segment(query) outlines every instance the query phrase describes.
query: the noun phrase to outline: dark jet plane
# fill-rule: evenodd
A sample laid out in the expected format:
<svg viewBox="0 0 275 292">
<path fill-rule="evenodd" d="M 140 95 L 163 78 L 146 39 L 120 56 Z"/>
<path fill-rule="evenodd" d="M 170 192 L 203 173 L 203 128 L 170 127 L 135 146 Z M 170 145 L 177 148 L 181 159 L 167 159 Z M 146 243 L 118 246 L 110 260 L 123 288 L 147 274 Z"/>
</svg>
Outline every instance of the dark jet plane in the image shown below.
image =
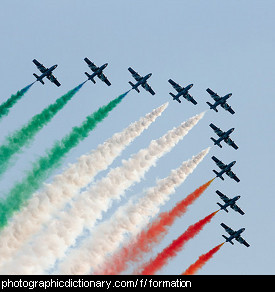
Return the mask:
<svg viewBox="0 0 275 292">
<path fill-rule="evenodd" d="M 187 100 L 191 102 L 195 105 L 197 104 L 197 100 L 196 102 L 193 97 L 190 95 L 188 91 L 193 87 L 193 84 L 190 84 L 184 88 L 185 87 L 182 87 L 171 79 L 168 80 L 168 81 L 178 93 L 175 96 L 174 94 L 170 92 L 169 94 L 173 97 L 173 100 L 177 100 L 180 104 L 181 103 L 181 99 L 180 101 L 179 97 L 182 96 Z"/>
<path fill-rule="evenodd" d="M 103 64 L 101 67 L 98 67 L 86 57 L 84 60 L 88 65 L 89 67 L 94 73 L 92 74 L 91 75 L 86 72 L 85 73 L 88 78 L 88 80 L 91 80 L 95 85 L 96 81 L 94 79 L 96 76 L 104 82 L 109 86 L 111 85 L 110 81 L 107 78 L 103 73 L 103 70 L 107 67 L 108 63 Z"/>
<path fill-rule="evenodd" d="M 250 246 L 240 235 L 245 229 L 246 228 L 242 228 L 237 231 L 232 230 L 232 229 L 223 223 L 220 224 L 230 236 L 228 237 L 224 236 L 226 235 L 222 235 L 226 240 L 226 242 L 230 242 L 233 246 L 234 243 L 231 241 L 235 238 L 239 243 L 243 244 L 248 247 Z"/>
<path fill-rule="evenodd" d="M 214 105 L 209 102 L 205 102 L 210 106 L 210 109 L 212 109 L 218 112 L 217 107 L 219 105 L 225 109 L 225 110 L 231 112 L 229 113 L 233 114 L 235 113 L 233 109 L 226 103 L 227 99 L 232 96 L 232 93 L 230 93 L 222 97 L 221 97 L 216 93 L 211 90 L 209 88 L 205 90 L 211 95 L 211 96 L 215 101 Z"/>
<path fill-rule="evenodd" d="M 236 175 L 236 174 L 231 171 L 232 166 L 237 162 L 235 161 L 234 161 L 228 164 L 227 165 L 222 162 L 214 156 L 212 156 L 212 158 L 215 162 L 217 165 L 221 170 L 222 171 L 218 172 L 215 170 L 212 171 L 216 174 L 216 177 L 220 177 L 223 181 L 224 179 L 222 175 L 224 174 L 224 173 L 228 175 L 229 177 L 233 179 L 237 182 L 241 181 L 240 180 Z"/>
<path fill-rule="evenodd" d="M 143 77 L 141 76 L 135 71 L 130 67 L 128 69 L 129 71 L 137 82 L 136 84 L 133 84 L 130 80 L 129 83 L 132 87 L 132 89 L 135 89 L 139 94 L 140 90 L 137 87 L 141 85 L 145 90 L 149 92 L 153 95 L 155 95 L 155 93 L 152 88 L 148 85 L 147 80 L 148 79 L 151 77 L 152 73 L 150 73 Z"/>
<path fill-rule="evenodd" d="M 35 64 L 42 74 L 39 77 L 37 74 L 33 73 L 37 80 L 35 81 L 40 81 L 43 85 L 44 83 L 43 78 L 46 77 L 52 82 L 58 86 L 59 87 L 61 85 L 56 78 L 56 77 L 53 76 L 52 72 L 57 66 L 58 65 L 53 65 L 53 66 L 49 68 L 46 68 L 42 65 L 44 64 L 39 63 L 35 58 L 33 61 L 34 65 Z"/>
<path fill-rule="evenodd" d="M 215 126 L 215 125 L 211 123 L 209 126 L 211 127 L 220 138 L 216 140 L 215 139 L 211 137 L 210 139 L 214 142 L 214 145 L 218 145 L 221 149 L 222 147 L 223 146 L 219 143 L 224 140 L 227 144 L 231 146 L 235 149 L 238 149 L 238 146 L 229 138 L 230 134 L 234 131 L 234 128 L 229 129 L 228 131 L 224 132 L 219 128 Z"/>
<path fill-rule="evenodd" d="M 234 198 L 230 199 L 225 195 L 218 190 L 216 192 L 219 196 L 224 202 L 226 204 L 222 205 L 220 203 L 216 203 L 221 207 L 221 210 L 228 212 L 227 207 L 230 207 L 237 212 L 238 212 L 242 215 L 246 214 L 237 206 L 236 201 L 241 197 L 239 196 L 235 196 Z"/>
</svg>

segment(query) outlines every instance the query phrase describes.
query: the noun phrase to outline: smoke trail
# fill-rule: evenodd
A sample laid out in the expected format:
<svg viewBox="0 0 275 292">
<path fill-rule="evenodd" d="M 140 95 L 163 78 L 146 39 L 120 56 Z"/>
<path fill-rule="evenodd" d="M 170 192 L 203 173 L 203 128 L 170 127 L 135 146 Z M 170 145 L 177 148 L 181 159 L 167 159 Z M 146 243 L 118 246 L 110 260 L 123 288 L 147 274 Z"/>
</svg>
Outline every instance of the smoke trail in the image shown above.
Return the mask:
<svg viewBox="0 0 275 292">
<path fill-rule="evenodd" d="M 27 145 L 42 128 L 49 123 L 54 116 L 55 116 L 80 89 L 86 81 L 77 86 L 61 97 L 55 101 L 55 103 L 51 104 L 40 113 L 36 115 L 25 125 L 20 129 L 14 132 L 14 133 L 7 137 L 5 142 L 0 147 L 0 176 L 6 171 L 9 165 L 10 161 L 14 154 L 18 152 L 23 146 Z"/>
<path fill-rule="evenodd" d="M 201 255 L 196 262 L 191 265 L 186 271 L 181 274 L 184 275 L 192 275 L 194 274 L 206 264 L 221 247 L 224 243 L 221 243 L 212 249 L 208 252 L 204 254 Z"/>
<path fill-rule="evenodd" d="M 204 112 L 189 119 L 178 127 L 171 130 L 162 137 L 151 142 L 148 148 L 141 150 L 127 161 L 123 161 L 123 166 L 111 170 L 108 175 L 79 196 L 78 200 L 74 201 L 71 209 L 67 212 L 60 215 L 56 220 L 52 220 L 49 228 L 42 234 L 36 237 L 32 244 L 25 247 L 18 258 L 16 258 L 16 265 L 12 264 L 10 269 L 8 266 L 4 267 L 5 272 L 10 270 L 14 271 L 15 266 L 19 273 L 27 274 L 41 273 L 55 263 L 55 260 L 59 259 L 64 256 L 67 248 L 75 243 L 76 238 L 82 233 L 84 227 L 91 229 L 97 220 L 101 219 L 103 212 L 107 211 L 110 206 L 113 199 L 119 199 L 126 189 L 136 182 L 140 181 L 146 172 L 155 164 L 158 159 L 173 148 L 198 122 L 203 117 Z"/>
<path fill-rule="evenodd" d="M 159 208 L 168 200 L 171 194 L 175 192 L 175 188 L 184 182 L 188 175 L 192 173 L 197 166 L 209 151 L 209 149 L 206 149 L 182 164 L 178 169 L 171 171 L 169 176 L 157 182 L 156 186 L 151 188 L 146 191 L 145 195 L 136 202 L 131 200 L 125 205 L 119 208 L 111 218 L 98 226 L 98 228 L 93 232 L 91 237 L 70 254 L 61 265 L 61 273 L 70 274 L 75 273 L 80 274 L 89 273 L 91 268 L 96 269 L 103 262 L 104 258 L 115 250 L 123 240 L 123 236 L 125 232 L 134 233 L 148 223 L 150 217 L 153 216 L 159 212 Z M 117 265 L 108 260 L 109 265 Z M 77 272 L 76 267 L 80 267 Z M 88 271 L 84 269 L 89 268 Z"/>
<path fill-rule="evenodd" d="M 52 148 L 48 151 L 47 155 L 41 158 L 33 164 L 33 169 L 27 173 L 27 176 L 20 182 L 15 185 L 5 198 L 0 201 L 0 228 L 3 228 L 7 223 L 8 218 L 21 207 L 24 202 L 29 199 L 30 195 L 38 189 L 42 183 L 51 173 L 55 168 L 59 166 L 62 158 L 73 148 L 77 146 L 79 142 L 83 140 L 88 136 L 89 132 L 95 128 L 98 123 L 108 116 L 109 112 L 115 108 L 122 100 L 128 92 L 126 92 L 99 109 L 91 115 L 87 116 L 84 122 L 80 126 L 72 128 L 74 129 L 60 141 L 56 142 Z"/>
<path fill-rule="evenodd" d="M 153 275 L 165 265 L 167 264 L 169 260 L 176 256 L 178 252 L 182 249 L 186 242 L 191 239 L 200 232 L 205 225 L 210 222 L 213 217 L 219 210 L 214 212 L 202 219 L 196 223 L 188 227 L 188 229 L 180 236 L 161 252 L 153 259 L 146 263 L 141 267 L 137 273 L 144 275 Z"/>
<path fill-rule="evenodd" d="M 184 214 L 189 206 L 205 191 L 214 179 L 212 179 L 198 188 L 181 201 L 171 210 L 167 212 L 163 212 L 152 222 L 134 238 L 129 243 L 125 245 L 107 261 L 104 264 L 96 273 L 99 274 L 118 274 L 127 269 L 127 261 L 135 262 L 140 260 L 145 252 L 150 252 L 156 243 L 160 242 L 168 232 L 168 228 L 173 224 L 176 219 Z M 122 217 L 123 220 L 128 222 L 127 217 L 129 217 L 130 222 L 137 224 L 137 222 L 132 219 L 134 212 L 125 211 L 126 217 Z M 150 200 L 153 202 L 147 202 L 142 206 L 149 206 L 152 208 L 151 204 L 155 204 L 155 200 Z M 142 207 L 138 202 L 134 205 L 139 209 Z M 92 233 L 96 241 L 99 235 Z M 148 207 L 145 212 L 152 211 Z M 110 230 L 112 226 L 108 225 L 108 230 Z M 143 210 L 142 217 L 143 219 L 145 215 Z M 110 242 L 107 243 L 111 246 Z M 116 233 L 118 228 L 116 227 Z M 106 230 L 104 234 L 106 236 Z M 120 225 L 116 222 L 118 226 Z M 122 220 L 121 224 L 123 224 Z"/>
<path fill-rule="evenodd" d="M 35 82 L 33 82 L 22 89 L 15 94 L 10 97 L 7 101 L 3 102 L 0 106 L 0 120 L 5 116 L 7 116 L 11 107 L 19 101 L 30 88 L 34 83 Z"/>
<path fill-rule="evenodd" d="M 62 174 L 55 177 L 50 185 L 48 185 L 39 193 L 34 194 L 29 201 L 27 206 L 23 207 L 22 210 L 14 215 L 12 220 L 5 229 L 3 229 L 0 235 L 0 252 L 1 256 L 0 267 L 24 244 L 25 241 L 32 235 L 40 229 L 42 224 L 49 220 L 54 212 L 62 207 L 76 194 L 78 190 L 87 185 L 97 173 L 107 168 L 114 160 L 128 145 L 154 122 L 163 112 L 168 107 L 168 102 L 149 113 L 138 121 L 131 124 L 121 132 L 114 134 L 111 138 L 107 140 L 90 153 L 82 156 L 78 159 L 78 162 L 72 165 Z"/>
</svg>

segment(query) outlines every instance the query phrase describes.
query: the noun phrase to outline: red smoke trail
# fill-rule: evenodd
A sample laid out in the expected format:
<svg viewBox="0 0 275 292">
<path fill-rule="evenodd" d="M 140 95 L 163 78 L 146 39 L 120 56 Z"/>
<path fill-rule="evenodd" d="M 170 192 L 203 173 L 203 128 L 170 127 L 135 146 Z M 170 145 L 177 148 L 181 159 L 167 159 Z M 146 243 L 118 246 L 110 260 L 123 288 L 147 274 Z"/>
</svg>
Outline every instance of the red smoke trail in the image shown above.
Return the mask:
<svg viewBox="0 0 275 292">
<path fill-rule="evenodd" d="M 198 188 L 184 199 L 177 204 L 171 211 L 161 213 L 147 228 L 139 233 L 136 238 L 124 247 L 118 252 L 114 255 L 112 259 L 108 261 L 100 271 L 97 271 L 97 274 L 109 274 L 116 275 L 120 273 L 126 269 L 128 261 L 139 261 L 143 253 L 151 251 L 153 244 L 158 242 L 167 234 L 168 228 L 173 224 L 177 217 L 181 216 L 187 211 L 187 207 L 193 203 L 208 187 L 214 179 L 212 179 Z"/>
<path fill-rule="evenodd" d="M 212 213 L 191 226 L 180 236 L 148 263 L 146 263 L 140 268 L 141 272 L 140 271 L 136 272 L 143 275 L 153 275 L 165 265 L 167 264 L 169 260 L 177 255 L 177 254 L 183 247 L 186 242 L 191 239 L 200 232 L 205 225 L 210 222 L 213 217 L 219 210 Z"/>
<path fill-rule="evenodd" d="M 191 275 L 195 274 L 198 270 L 204 266 L 208 260 L 210 260 L 213 256 L 221 247 L 224 243 L 221 243 L 212 249 L 208 252 L 204 254 L 201 255 L 196 262 L 191 265 L 182 275 Z"/>
</svg>

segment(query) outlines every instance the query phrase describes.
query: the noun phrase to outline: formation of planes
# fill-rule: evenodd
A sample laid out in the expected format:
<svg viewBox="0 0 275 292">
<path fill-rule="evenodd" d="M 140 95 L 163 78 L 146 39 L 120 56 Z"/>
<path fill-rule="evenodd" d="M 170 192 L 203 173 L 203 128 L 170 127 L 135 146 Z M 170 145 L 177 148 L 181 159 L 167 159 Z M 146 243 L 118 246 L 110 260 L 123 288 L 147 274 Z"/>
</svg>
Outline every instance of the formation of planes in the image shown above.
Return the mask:
<svg viewBox="0 0 275 292">
<path fill-rule="evenodd" d="M 231 147 L 237 151 L 238 147 L 234 141 L 230 137 L 235 128 L 232 128 L 226 131 L 223 131 L 218 127 L 212 123 L 208 126 L 217 134 L 218 138 L 216 139 L 212 137 L 210 139 L 215 143 L 213 144 L 222 148 L 221 142 L 223 141 Z M 219 168 L 219 171 L 213 170 L 217 177 L 224 180 L 223 173 L 229 177 L 237 182 L 241 182 L 237 175 L 230 169 L 235 165 L 236 161 L 233 161 L 227 164 L 224 163 L 216 157 L 212 155 L 212 159 Z M 240 199 L 239 195 L 232 198 L 227 197 L 227 196 L 218 190 L 216 192 L 224 204 L 218 203 L 220 210 L 224 210 L 225 212 L 229 212 L 227 208 L 229 207 L 243 216 L 245 214 L 243 210 L 236 204 L 236 201 Z M 227 111 L 234 115 L 235 112 L 226 102 L 229 97 L 233 94 L 231 93 L 224 95 L 226 96 L 221 97 L 210 89 L 205 90 L 211 95 L 215 102 L 212 104 L 208 102 L 207 103 L 210 107 L 212 109 L 218 112 L 217 107 L 219 105 Z M 241 237 L 241 233 L 246 229 L 244 228 L 235 231 L 222 222 L 221 225 L 230 236 L 221 235 L 226 239 L 226 242 L 230 242 L 233 246 L 234 243 L 231 241 L 234 239 L 247 247 L 251 246 Z"/>
<path fill-rule="evenodd" d="M 221 142 L 223 141 L 237 151 L 238 147 L 236 144 L 230 137 L 235 128 L 232 128 L 226 131 L 223 131 L 211 122 L 210 126 L 218 137 L 216 140 L 213 137 L 209 138 L 215 143 L 213 144 L 222 148 Z M 155 92 L 147 81 L 152 75 L 152 73 L 142 76 L 132 68 L 127 68 L 136 82 L 135 84 L 129 81 L 130 86 L 139 93 L 140 92 L 139 87 L 140 86 L 154 96 Z M 197 102 L 190 94 L 189 91 L 194 85 L 190 84 L 185 87 L 181 86 L 170 78 L 168 81 L 176 91 L 177 94 L 169 93 L 176 102 L 181 103 L 180 97 L 182 97 L 196 106 Z M 232 92 L 222 96 L 220 96 L 209 88 L 206 89 L 215 103 L 205 102 L 216 112 L 218 112 L 217 106 L 221 106 L 226 111 L 232 114 L 236 112 L 228 105 L 227 100 L 232 96 Z M 84 60 L 93 73 L 90 74 L 86 71 L 85 74 L 94 84 L 96 83 L 95 78 L 98 78 L 107 85 L 110 86 L 111 84 L 107 77 L 103 74 L 103 70 L 108 66 L 108 62 L 98 67 L 86 57 Z M 34 73 L 36 80 L 44 84 L 43 78 L 45 77 L 57 86 L 61 85 L 57 79 L 52 73 L 56 69 L 57 65 L 54 65 L 49 68 L 46 67 L 35 59 L 34 58 L 33 62 L 42 74 L 39 76 Z M 237 182 L 241 181 L 231 169 L 237 161 L 233 161 L 228 164 L 227 165 L 213 155 L 212 159 L 220 169 L 220 171 L 213 170 L 217 177 L 224 180 L 223 174 L 225 174 L 229 177 Z M 235 203 L 241 196 L 236 196 L 232 198 L 229 198 L 218 190 L 216 192 L 224 204 L 217 203 L 222 211 L 228 212 L 227 206 L 242 215 L 245 214 L 241 208 Z M 221 225 L 230 236 L 221 235 L 227 240 L 225 241 L 233 244 L 232 240 L 235 239 L 240 243 L 248 247 L 251 246 L 241 237 L 241 233 L 246 229 L 244 228 L 235 231 L 222 222 Z"/>
<path fill-rule="evenodd" d="M 142 76 L 132 68 L 130 66 L 128 69 L 131 74 L 136 82 L 135 84 L 129 81 L 130 86 L 139 93 L 140 91 L 138 87 L 140 86 L 150 93 L 150 94 L 155 95 L 155 92 L 152 88 L 147 81 L 152 75 L 152 73 Z M 180 97 L 184 98 L 195 105 L 197 104 L 197 101 L 190 95 L 189 91 L 193 86 L 193 84 L 190 84 L 185 87 L 181 86 L 170 78 L 168 81 L 176 91 L 176 94 L 168 93 L 179 103 L 181 103 Z M 84 60 L 93 73 L 91 74 L 85 71 L 85 75 L 94 83 L 96 83 L 94 78 L 97 77 L 109 86 L 112 85 L 111 84 L 107 77 L 103 74 L 103 70 L 108 66 L 108 63 L 103 64 L 102 66 L 98 67 L 91 61 L 86 57 Z M 42 74 L 39 77 L 36 73 L 32 74 L 36 77 L 36 81 L 40 81 L 43 85 L 44 83 L 43 78 L 46 77 L 47 78 L 56 85 L 59 86 L 61 85 L 57 79 L 51 72 L 56 69 L 57 65 L 54 65 L 47 69 L 45 66 L 35 59 L 34 58 L 33 62 L 37 67 Z M 205 89 L 211 96 L 215 100 L 214 104 L 207 102 L 210 108 L 218 112 L 217 108 L 219 105 L 227 111 L 234 115 L 235 111 L 227 104 L 227 100 L 233 93 L 226 94 L 225 96 L 221 97 L 210 89 Z"/>
</svg>

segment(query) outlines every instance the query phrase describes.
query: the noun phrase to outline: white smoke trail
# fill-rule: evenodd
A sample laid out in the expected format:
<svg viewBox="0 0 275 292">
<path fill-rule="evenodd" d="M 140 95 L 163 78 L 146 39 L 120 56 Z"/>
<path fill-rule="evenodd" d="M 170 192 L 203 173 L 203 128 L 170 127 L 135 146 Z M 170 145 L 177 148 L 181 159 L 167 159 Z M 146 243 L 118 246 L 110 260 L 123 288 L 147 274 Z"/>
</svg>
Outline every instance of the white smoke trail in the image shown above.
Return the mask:
<svg viewBox="0 0 275 292">
<path fill-rule="evenodd" d="M 113 215 L 110 219 L 102 223 L 93 231 L 92 235 L 68 255 L 68 257 L 61 263 L 59 268 L 60 274 L 86 274 L 90 272 L 92 267 L 94 271 L 99 268 L 99 265 L 103 263 L 105 257 L 110 255 L 119 247 L 123 240 L 126 232 L 130 233 L 130 235 L 134 235 L 142 229 L 148 223 L 150 218 L 156 215 L 159 211 L 160 207 L 168 201 L 171 195 L 175 192 L 175 188 L 182 184 L 190 173 L 191 174 L 197 166 L 209 152 L 210 148 L 207 148 L 181 165 L 178 169 L 172 170 L 169 176 L 163 179 L 158 181 L 156 186 L 151 188 L 146 191 L 145 195 L 136 202 L 132 199 L 126 204 L 120 207 Z"/>
<path fill-rule="evenodd" d="M 38 231 L 43 223 L 47 222 L 52 217 L 53 213 L 64 206 L 81 188 L 85 186 L 101 171 L 106 169 L 114 160 L 127 146 L 156 120 L 169 105 L 166 103 L 144 116 L 138 121 L 131 124 L 121 132 L 115 134 L 109 139 L 88 154 L 81 156 L 76 163 L 71 165 L 64 173 L 56 176 L 50 185 L 46 185 L 43 191 L 34 194 L 25 207 L 13 217 L 11 222 L 4 228 L 0 234 L 0 252 L 1 256 L 0 267 L 28 240 L 28 238 Z"/>
<path fill-rule="evenodd" d="M 52 266 L 56 260 L 64 257 L 67 248 L 75 243 L 76 238 L 83 232 L 84 227 L 91 229 L 95 224 L 97 220 L 101 219 L 103 212 L 107 211 L 111 204 L 112 200 L 119 199 L 126 189 L 136 182 L 139 182 L 147 171 L 155 164 L 158 159 L 173 148 L 198 122 L 204 116 L 204 112 L 191 118 L 187 121 L 181 124 L 180 126 L 169 131 L 163 136 L 157 140 L 153 140 L 150 144 L 148 148 L 141 150 L 127 161 L 123 161 L 123 166 L 111 170 L 106 177 L 101 180 L 80 195 L 78 199 L 72 204 L 72 208 L 67 212 L 63 212 L 60 218 L 51 221 L 49 226 L 46 231 L 36 238 L 30 245 L 26 245 L 20 254 L 16 257 L 15 261 L 7 264 L 4 268 L 6 273 L 35 274 L 41 274 L 46 269 Z"/>
</svg>

